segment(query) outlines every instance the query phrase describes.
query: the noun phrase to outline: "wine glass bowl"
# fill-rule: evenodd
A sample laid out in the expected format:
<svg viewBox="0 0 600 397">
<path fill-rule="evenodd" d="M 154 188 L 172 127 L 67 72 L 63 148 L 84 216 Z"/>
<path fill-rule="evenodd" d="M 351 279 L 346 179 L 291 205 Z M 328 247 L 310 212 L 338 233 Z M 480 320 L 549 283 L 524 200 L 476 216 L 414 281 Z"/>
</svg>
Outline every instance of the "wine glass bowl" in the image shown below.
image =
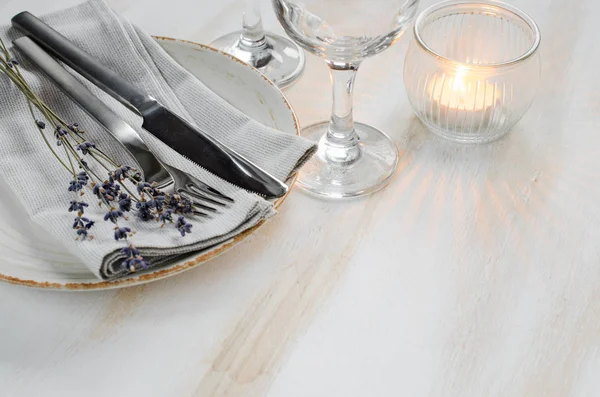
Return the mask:
<svg viewBox="0 0 600 397">
<path fill-rule="evenodd" d="M 417 8 L 418 0 L 387 0 L 377 1 L 376 5 L 364 0 L 338 0 L 312 1 L 274 0 L 275 11 L 287 34 L 304 49 L 329 61 L 342 62 L 359 62 L 384 50 L 398 40 L 414 16 Z"/>
<path fill-rule="evenodd" d="M 275 12 L 286 33 L 305 50 L 324 59 L 330 70 L 333 89 L 333 106 L 330 120 L 305 127 L 302 131 L 303 136 L 318 142 L 318 151 L 302 169 L 297 182 L 300 187 L 312 193 L 329 198 L 353 197 L 371 193 L 385 186 L 397 168 L 398 160 L 397 147 L 388 136 L 376 128 L 367 124 L 354 122 L 352 98 L 356 73 L 364 59 L 375 55 L 389 47 L 399 39 L 415 15 L 420 0 L 378 0 L 374 5 L 372 0 L 273 0 Z"/>
</svg>

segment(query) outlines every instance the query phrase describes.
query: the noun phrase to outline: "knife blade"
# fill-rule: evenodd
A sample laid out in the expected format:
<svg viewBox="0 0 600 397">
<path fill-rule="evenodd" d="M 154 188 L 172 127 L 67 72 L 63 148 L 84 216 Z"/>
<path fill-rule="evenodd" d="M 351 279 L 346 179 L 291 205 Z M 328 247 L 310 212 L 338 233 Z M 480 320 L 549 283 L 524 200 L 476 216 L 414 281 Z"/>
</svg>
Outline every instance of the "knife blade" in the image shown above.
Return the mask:
<svg viewBox="0 0 600 397">
<path fill-rule="evenodd" d="M 249 191 L 257 193 L 267 198 L 275 198 L 283 196 L 287 191 L 287 186 L 253 163 L 206 133 L 192 126 L 182 118 L 168 109 L 148 94 L 139 89 L 105 66 L 100 63 L 59 33 L 30 13 L 26 11 L 13 16 L 12 25 L 24 31 L 29 37 L 76 71 L 132 110 L 139 113 L 144 118 L 142 127 L 173 149 L 201 167 L 229 182 Z"/>
</svg>

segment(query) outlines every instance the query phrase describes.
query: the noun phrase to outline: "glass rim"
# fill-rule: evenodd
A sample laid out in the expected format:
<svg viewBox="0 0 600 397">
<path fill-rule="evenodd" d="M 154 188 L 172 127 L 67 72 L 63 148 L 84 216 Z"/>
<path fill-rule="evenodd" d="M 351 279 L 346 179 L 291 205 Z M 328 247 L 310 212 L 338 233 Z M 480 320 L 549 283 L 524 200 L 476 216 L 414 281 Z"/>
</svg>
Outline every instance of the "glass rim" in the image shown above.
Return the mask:
<svg viewBox="0 0 600 397">
<path fill-rule="evenodd" d="M 493 68 L 513 65 L 523 61 L 532 56 L 538 50 L 541 40 L 541 33 L 537 24 L 528 14 L 521 10 L 504 2 L 492 0 L 448 0 L 433 5 L 424 10 L 416 19 L 413 30 L 417 43 L 427 52 L 444 61 L 465 66 L 471 68 Z M 427 45 L 421 34 L 422 25 L 426 19 L 432 14 L 437 11 L 453 7 L 460 5 L 473 5 L 492 6 L 507 11 L 527 24 L 535 36 L 533 43 L 529 49 L 517 57 L 506 61 L 479 65 L 466 63 L 444 56 L 437 52 Z"/>
</svg>

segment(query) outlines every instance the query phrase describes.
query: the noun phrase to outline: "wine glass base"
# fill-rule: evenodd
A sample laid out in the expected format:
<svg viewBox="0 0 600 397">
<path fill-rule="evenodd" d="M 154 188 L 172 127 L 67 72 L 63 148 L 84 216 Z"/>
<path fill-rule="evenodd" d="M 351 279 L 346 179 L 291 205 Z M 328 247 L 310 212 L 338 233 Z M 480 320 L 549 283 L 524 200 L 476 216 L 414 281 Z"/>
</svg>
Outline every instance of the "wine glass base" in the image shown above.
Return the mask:
<svg viewBox="0 0 600 397">
<path fill-rule="evenodd" d="M 327 154 L 328 147 L 323 138 L 327 131 L 329 122 L 318 123 L 302 129 L 302 136 L 308 139 L 319 142 L 318 151 L 303 167 L 297 180 L 297 185 L 308 192 L 324 197 L 337 198 L 355 197 L 370 194 L 384 187 L 390 180 L 397 168 L 399 158 L 397 148 L 393 141 L 385 134 L 374 127 L 361 123 L 355 123 L 355 130 L 359 138 L 360 156 L 351 162 L 345 163 L 327 161 Z"/>
<path fill-rule="evenodd" d="M 211 47 L 218 49 L 232 55 L 256 68 L 280 88 L 284 88 L 292 84 L 301 74 L 304 68 L 305 62 L 305 56 L 303 50 L 296 44 L 288 38 L 275 34 L 267 32 L 265 45 L 254 47 L 242 45 L 241 40 L 241 31 L 230 33 L 219 38 L 210 44 Z"/>
</svg>

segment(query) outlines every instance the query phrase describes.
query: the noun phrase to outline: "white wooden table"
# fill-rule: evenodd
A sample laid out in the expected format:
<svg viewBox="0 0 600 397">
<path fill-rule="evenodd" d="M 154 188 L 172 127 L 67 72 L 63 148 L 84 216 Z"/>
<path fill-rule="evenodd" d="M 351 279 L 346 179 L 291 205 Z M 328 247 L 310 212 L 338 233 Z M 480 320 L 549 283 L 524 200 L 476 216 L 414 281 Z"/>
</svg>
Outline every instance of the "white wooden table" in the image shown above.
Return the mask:
<svg viewBox="0 0 600 397">
<path fill-rule="evenodd" d="M 163 281 L 117 291 L 82 293 L 56 293 L 0 283 L 0 396 L 267 396 L 296 397 L 319 396 L 499 396 L 600 396 L 600 45 L 598 39 L 599 1 L 511 0 L 538 21 L 542 32 L 543 80 L 536 104 L 507 138 L 487 146 L 457 146 L 432 137 L 412 114 L 402 83 L 402 63 L 411 32 L 394 47 L 365 63 L 357 79 L 356 118 L 376 125 L 391 135 L 403 153 L 398 172 L 389 187 L 371 197 L 349 201 L 321 201 L 296 190 L 282 207 L 280 215 L 239 247 L 202 267 Z M 176 0 L 110 0 L 111 6 L 153 34 L 206 42 L 239 26 L 242 1 Z M 323 62 L 310 55 L 303 78 L 286 92 L 304 125 L 328 118 L 330 104 L 328 72 Z M 39 14 L 73 4 L 78 0 L 0 0 L 2 24 L 23 8 Z M 268 4 L 264 1 L 265 27 L 281 31 Z"/>
</svg>

